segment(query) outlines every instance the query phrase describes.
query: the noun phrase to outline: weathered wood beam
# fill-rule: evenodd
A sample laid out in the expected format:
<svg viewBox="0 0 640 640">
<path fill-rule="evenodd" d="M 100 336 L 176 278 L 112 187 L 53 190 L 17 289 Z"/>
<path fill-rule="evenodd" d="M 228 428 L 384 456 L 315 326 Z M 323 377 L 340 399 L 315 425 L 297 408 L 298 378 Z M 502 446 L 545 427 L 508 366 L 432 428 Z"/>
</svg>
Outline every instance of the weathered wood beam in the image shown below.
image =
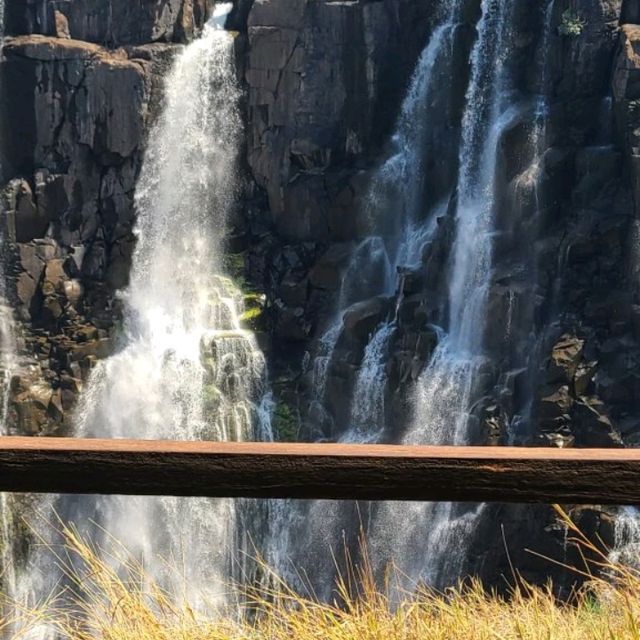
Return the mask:
<svg viewBox="0 0 640 640">
<path fill-rule="evenodd" d="M 373 445 L 229 443 L 5 437 L 0 439 L 0 491 L 20 492 L 274 498 L 550 503 L 609 504 L 640 504 L 640 449 L 570 449 L 486 447 L 441 447 Z"/>
</svg>

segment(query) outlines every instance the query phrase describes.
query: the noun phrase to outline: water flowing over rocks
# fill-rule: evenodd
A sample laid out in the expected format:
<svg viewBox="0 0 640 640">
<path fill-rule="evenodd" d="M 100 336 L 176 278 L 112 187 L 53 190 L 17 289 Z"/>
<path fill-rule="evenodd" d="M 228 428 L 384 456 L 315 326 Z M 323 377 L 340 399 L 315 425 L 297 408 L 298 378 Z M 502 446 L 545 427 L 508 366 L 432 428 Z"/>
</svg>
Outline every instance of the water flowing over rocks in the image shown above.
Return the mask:
<svg viewBox="0 0 640 640">
<path fill-rule="evenodd" d="M 239 202 L 230 210 L 224 267 L 251 306 L 244 326 L 224 324 L 202 340 L 202 363 L 207 377 L 205 404 L 220 407 L 220 388 L 244 382 L 224 379 L 217 350 L 221 338 L 233 353 L 249 321 L 266 353 L 274 396 L 273 429 L 278 439 L 400 442 L 416 430 L 415 397 L 440 374 L 461 376 L 466 400 L 458 409 L 464 439 L 477 445 L 640 446 L 640 143 L 640 4 L 635 0 L 502 0 L 500 23 L 489 26 L 505 46 L 497 55 L 500 79 L 493 98 L 486 91 L 495 70 L 472 59 L 487 3 L 476 0 L 421 2 L 414 0 L 237 0 L 226 24 L 237 33 L 233 44 L 244 128 Z M 70 432 L 75 408 L 99 362 L 122 351 L 123 291 L 129 284 L 136 241 L 134 196 L 150 134 L 164 107 L 163 82 L 184 45 L 200 35 L 216 4 L 205 0 L 6 0 L 7 32 L 0 69 L 2 191 L 0 213 L 2 260 L 20 362 L 8 385 L 6 431 L 42 435 Z M 525 546 L 565 559 L 564 534 L 547 508 L 493 506 L 457 513 L 444 506 L 434 517 L 455 522 L 468 539 L 452 567 L 477 571 L 496 584 L 509 569 L 500 524 L 512 559 L 528 578 L 539 580 L 551 569 L 524 552 Z M 475 216 L 463 214 L 477 192 L 464 186 L 491 154 L 483 202 L 492 202 L 486 252 L 479 258 L 483 279 L 453 279 L 461 235 L 474 230 Z M 319 518 L 327 518 L 326 529 L 303 533 L 338 546 L 345 526 L 349 541 L 357 535 L 357 519 L 381 510 L 313 506 Z M 425 531 L 418 512 L 407 511 L 407 537 L 418 565 L 428 543 L 441 545 L 451 531 Z M 575 510 L 580 524 L 615 544 L 614 516 L 594 508 Z M 481 285 L 482 328 L 473 324 L 475 345 L 464 345 L 465 304 L 471 304 Z M 458 357 L 469 347 L 473 361 L 458 358 L 456 371 L 436 367 L 455 341 Z M 576 33 L 565 34 L 562 22 L 574 14 L 578 19 Z M 479 82 L 476 109 L 468 110 L 472 82 Z M 245 351 L 237 355 L 245 370 L 252 370 Z M 453 286 L 469 290 L 467 297 L 450 294 Z"/>
<path fill-rule="evenodd" d="M 220 25 L 232 5 L 217 5 L 199 38 L 187 46 L 172 49 L 156 44 L 113 50 L 94 44 L 39 35 L 18 36 L 5 42 L 7 80 L 20 80 L 27 89 L 7 96 L 8 113 L 30 113 L 31 140 L 24 140 L 7 130 L 8 159 L 36 169 L 7 183 L 2 232 L 9 272 L 7 297 L 13 300 L 31 362 L 11 373 L 6 430 L 40 436 L 60 432 L 77 436 L 233 440 L 271 439 L 266 363 L 253 333 L 242 324 L 245 313 L 259 307 L 260 295 L 244 295 L 224 272 L 223 248 L 227 222 L 238 196 L 238 153 L 241 143 L 238 81 L 234 37 Z M 246 576 L 250 562 L 239 564 L 233 556 L 239 537 L 261 536 L 247 533 L 252 519 L 262 518 L 263 506 L 225 500 L 123 499 L 108 495 L 95 500 L 61 496 L 42 499 L 16 499 L 15 511 L 35 508 L 81 518 L 84 532 L 107 543 L 104 526 L 115 528 L 122 543 L 143 562 L 148 572 L 163 588 L 184 591 L 177 581 L 185 579 L 194 608 L 225 606 L 224 586 L 234 572 Z M 14 556 L 11 595 L 33 604 L 65 577 L 51 566 L 51 559 L 24 540 L 22 551 Z M 186 566 L 184 576 L 171 575 L 168 565 L 177 559 Z M 5 510 L 1 515 L 8 530 L 17 526 Z M 10 150 L 26 142 L 22 159 Z"/>
</svg>

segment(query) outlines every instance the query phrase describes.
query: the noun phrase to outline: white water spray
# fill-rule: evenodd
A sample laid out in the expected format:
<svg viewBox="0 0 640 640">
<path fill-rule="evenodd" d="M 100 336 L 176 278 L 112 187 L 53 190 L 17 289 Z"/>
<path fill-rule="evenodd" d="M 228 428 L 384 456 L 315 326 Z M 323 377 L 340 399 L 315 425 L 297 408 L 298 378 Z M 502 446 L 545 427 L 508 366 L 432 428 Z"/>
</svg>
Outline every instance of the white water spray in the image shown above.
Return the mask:
<svg viewBox="0 0 640 640">
<path fill-rule="evenodd" d="M 242 297 L 232 282 L 221 274 L 223 234 L 236 193 L 235 164 L 241 128 L 238 107 L 239 92 L 235 76 L 232 37 L 219 27 L 230 5 L 220 5 L 200 39 L 187 47 L 176 61 L 166 83 L 164 111 L 152 131 L 135 198 L 138 215 L 138 242 L 129 289 L 124 295 L 127 304 L 126 329 L 127 344 L 123 351 L 97 366 L 79 411 L 79 430 L 83 435 L 117 438 L 240 440 L 264 439 L 268 425 L 260 424 L 259 404 L 266 391 L 266 365 L 252 334 L 241 327 Z M 182 567 L 185 590 L 191 606 L 224 604 L 224 581 L 229 578 L 239 523 L 238 503 L 231 500 L 105 498 L 100 506 L 100 520 L 134 555 L 143 557 L 152 577 L 163 583 L 166 572 L 160 554 Z"/>
<path fill-rule="evenodd" d="M 220 28 L 232 4 L 218 5 L 201 38 L 183 49 L 166 79 L 163 111 L 151 132 L 135 196 L 138 244 L 134 255 L 130 285 L 122 295 L 126 305 L 121 351 L 95 367 L 78 408 L 76 435 L 87 437 L 204 440 L 249 440 L 270 438 L 270 424 L 266 401 L 266 364 L 253 335 L 241 326 L 243 296 L 223 271 L 222 256 L 227 219 L 237 194 L 236 159 L 240 141 L 241 127 L 232 36 Z M 77 520 L 97 547 L 106 546 L 105 561 L 109 562 L 110 534 L 143 565 L 149 578 L 195 609 L 212 610 L 229 605 L 226 584 L 234 577 L 245 577 L 241 545 L 248 540 L 256 506 L 243 501 L 225 500 L 131 497 L 74 498 L 62 496 L 55 507 L 65 519 Z M 53 573 L 49 557 L 37 562 L 42 574 Z M 39 586 L 31 599 L 45 595 Z"/>
</svg>

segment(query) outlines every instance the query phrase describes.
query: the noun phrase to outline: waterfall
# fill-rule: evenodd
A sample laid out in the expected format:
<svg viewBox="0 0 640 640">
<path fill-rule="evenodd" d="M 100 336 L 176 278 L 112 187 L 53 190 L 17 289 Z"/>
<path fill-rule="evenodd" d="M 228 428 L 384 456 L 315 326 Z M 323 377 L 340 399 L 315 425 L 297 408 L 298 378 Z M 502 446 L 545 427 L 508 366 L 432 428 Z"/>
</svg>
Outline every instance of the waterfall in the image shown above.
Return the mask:
<svg viewBox="0 0 640 640">
<path fill-rule="evenodd" d="M 465 0 L 442 3 L 437 12 L 439 20 L 417 63 L 393 133 L 389 154 L 372 176 L 363 211 L 367 235 L 355 249 L 343 276 L 337 311 L 319 342 L 316 358 L 313 364 L 314 416 L 325 410 L 325 393 L 336 346 L 342 334 L 344 313 L 355 303 L 378 295 L 393 296 L 397 286 L 397 271 L 400 266 L 415 267 L 419 266 L 422 249 L 435 231 L 435 218 L 443 212 L 443 207 L 431 197 L 425 197 L 425 166 L 429 152 L 427 138 L 435 114 L 433 106 L 438 89 L 438 72 L 449 63 Z M 329 599 L 333 586 L 333 574 L 325 561 L 332 551 L 339 551 L 343 544 L 357 545 L 357 524 L 370 520 L 368 506 L 326 501 L 316 501 L 306 505 L 292 504 L 275 527 L 293 539 L 301 538 L 307 541 L 303 551 L 294 547 L 282 548 L 275 564 L 279 571 L 290 574 L 290 566 L 305 573 L 303 588 L 311 584 L 315 594 Z M 391 316 L 373 332 L 364 351 L 351 400 L 349 420 L 339 436 L 341 442 L 363 443 L 380 441 L 385 427 L 385 395 L 387 391 L 387 361 L 390 347 L 397 330 L 397 319 Z"/>
<path fill-rule="evenodd" d="M 352 254 L 342 280 L 336 312 L 323 336 L 319 339 L 313 374 L 314 402 L 320 406 L 324 405 L 327 378 L 336 346 L 342 331 L 342 315 L 352 304 L 378 295 L 392 295 L 396 287 L 396 275 L 399 265 L 414 266 L 419 260 L 420 252 L 434 230 L 433 217 L 424 215 L 422 200 L 424 185 L 424 140 L 429 127 L 429 108 L 435 88 L 434 73 L 437 64 L 452 45 L 454 30 L 461 8 L 461 0 L 456 0 L 444 14 L 418 60 L 407 94 L 403 102 L 391 143 L 391 153 L 375 172 L 365 198 L 364 215 L 368 235 L 361 241 Z"/>
<path fill-rule="evenodd" d="M 614 546 L 609 555 L 609 560 L 614 563 L 618 563 L 638 569 L 640 566 L 640 511 L 635 507 L 627 506 L 620 509 L 615 521 L 615 533 Z"/>
<path fill-rule="evenodd" d="M 530 369 L 512 421 L 530 422 L 545 335 L 533 319 L 535 300 L 520 302 L 512 271 L 506 279 L 504 339 L 494 350 L 487 335 L 493 297 L 504 264 L 499 245 L 527 214 L 537 219 L 544 207 L 543 176 L 549 106 L 549 45 L 556 0 L 541 1 L 540 74 L 515 88 L 507 58 L 517 37 L 516 56 L 528 57 L 533 27 L 514 37 L 511 30 L 518 0 L 437 0 L 433 31 L 417 62 L 385 156 L 372 173 L 357 227 L 363 230 L 353 245 L 334 308 L 304 368 L 314 386 L 308 420 L 327 424 L 344 412 L 344 421 L 326 434 L 344 443 L 397 442 L 404 444 L 478 444 L 476 400 L 499 397 L 496 372 Z M 233 39 L 223 28 L 232 3 L 217 3 L 200 39 L 180 50 L 166 79 L 162 111 L 152 128 L 135 194 L 137 244 L 128 287 L 119 293 L 125 312 L 115 355 L 95 365 L 75 414 L 74 435 L 85 437 L 232 441 L 273 439 L 266 361 L 254 335 L 242 325 L 244 295 L 224 270 L 225 229 L 240 188 L 236 164 L 242 133 Z M 260 501 L 106 496 L 37 498 L 43 516 L 55 511 L 66 521 L 76 521 L 106 562 L 116 564 L 112 537 L 144 565 L 147 576 L 177 601 L 201 611 L 227 611 L 236 605 L 227 592 L 228 583 L 259 577 L 248 559 L 255 547 L 284 579 L 331 600 L 335 575 L 328 551 L 357 546 L 358 522 L 366 532 L 374 573 L 383 576 L 391 560 L 398 567 L 399 593 L 422 582 L 438 588 L 448 586 L 468 569 L 469 546 L 486 507 L 454 504 Z M 34 549 L 18 564 L 13 550 L 13 498 L 3 493 L 0 497 L 0 533 L 4 580 L 10 595 L 32 606 L 65 582 L 47 550 Z M 429 172 L 440 145 L 439 98 L 458 93 L 449 77 L 461 58 L 469 66 L 459 93 L 462 121 L 448 122 L 456 158 L 439 190 Z M 2 433 L 8 434 L 9 383 L 20 365 L 12 313 L 0 286 L 0 377 Z M 517 123 L 527 135 L 524 170 L 508 182 L 515 194 L 507 224 L 501 226 L 503 203 L 500 144 Z M 619 514 L 612 560 L 631 561 L 640 547 L 640 520 L 637 509 L 625 508 Z M 396 409 L 389 380 L 413 356 L 409 419 L 396 428 L 386 423 Z M 532 291 L 537 282 L 535 240 L 540 235 L 535 220 L 527 220 L 526 249 L 515 259 Z M 344 319 L 359 303 L 382 300 L 369 334 L 353 337 Z M 332 414 L 327 389 L 345 369 L 347 402 Z M 427 273 L 428 246 L 438 246 L 443 275 Z M 39 627 L 28 638 L 54 640 L 55 631 Z M 508 436 L 516 444 L 519 434 L 512 423 Z M 48 530 L 42 537 L 58 543 L 57 533 Z"/>
<path fill-rule="evenodd" d="M 496 161 L 499 136 L 513 116 L 508 104 L 504 62 L 507 52 L 511 0 L 483 0 L 477 37 L 471 56 L 471 77 L 467 92 L 459 157 L 460 165 L 455 223 L 456 229 L 450 268 L 448 297 L 449 309 L 448 332 L 438 344 L 430 362 L 419 378 L 416 390 L 414 416 L 402 439 L 405 444 L 470 444 L 469 411 L 477 378 L 486 360 L 483 353 L 483 336 L 486 319 L 486 303 L 492 275 L 492 242 Z M 463 566 L 467 544 L 483 506 L 469 510 L 448 503 L 426 504 L 382 504 L 372 525 L 373 547 L 377 557 L 394 557 L 409 582 L 424 580 L 431 584 L 439 585 Z M 388 540 L 400 517 L 408 524 L 395 536 L 391 550 Z"/>
<path fill-rule="evenodd" d="M 10 435 L 8 417 L 11 381 L 19 363 L 16 351 L 16 339 L 13 312 L 6 299 L 4 270 L 0 266 L 0 418 L 0 436 Z M 11 494 L 5 493 L 0 493 L 0 543 L 1 547 L 0 560 L 3 568 L 2 583 L 3 588 L 10 597 L 16 593 L 15 525 L 13 515 L 13 498 Z M 4 239 L 0 233 L 0 254 L 4 249 Z"/>
<path fill-rule="evenodd" d="M 538 256 L 533 248 L 539 233 L 539 219 L 544 207 L 542 188 L 544 165 L 544 154 L 547 149 L 547 128 L 549 112 L 549 48 L 553 25 L 555 0 L 548 0 L 543 17 L 543 26 L 540 48 L 540 75 L 533 110 L 533 127 L 529 141 L 529 146 L 532 156 L 528 166 L 515 180 L 512 206 L 517 213 L 523 208 L 522 201 L 531 196 L 533 203 L 533 213 L 534 219 L 532 231 L 528 235 L 528 247 L 524 257 L 526 271 L 528 275 L 527 284 L 531 290 L 535 290 L 538 273 Z M 509 426 L 508 441 L 511 446 L 527 440 L 530 429 L 535 394 L 536 374 L 540 365 L 546 335 L 544 329 L 537 332 L 534 319 L 534 296 L 529 296 L 528 311 L 526 318 L 528 334 L 525 348 L 518 354 L 518 336 L 512 336 L 512 328 L 515 303 L 513 291 L 510 291 L 507 340 L 509 346 L 513 343 L 513 349 L 516 353 L 510 365 L 510 369 L 527 368 L 525 386 L 524 400 L 516 410 Z M 551 307 L 555 307 L 557 295 L 553 295 Z M 517 221 L 521 216 L 513 216 Z"/>
<path fill-rule="evenodd" d="M 94 368 L 76 412 L 76 435 L 84 437 L 203 440 L 255 440 L 271 438 L 269 412 L 265 409 L 267 394 L 266 363 L 253 334 L 242 327 L 243 295 L 223 271 L 222 261 L 226 223 L 237 193 L 236 163 L 241 133 L 233 39 L 221 26 L 232 4 L 216 5 L 215 14 L 200 38 L 178 54 L 166 79 L 163 110 L 152 129 L 135 194 L 138 239 L 129 287 L 121 294 L 126 306 L 120 351 Z M 56 508 L 65 519 L 76 520 L 98 548 L 112 546 L 110 535 L 145 566 L 148 577 L 194 608 L 214 609 L 229 604 L 226 592 L 229 580 L 244 577 L 242 545 L 258 532 L 251 525 L 265 516 L 257 505 L 250 501 L 106 496 L 98 498 L 59 497 Z"/>
<path fill-rule="evenodd" d="M 123 295 L 127 304 L 126 345 L 121 352 L 100 364 L 93 373 L 78 413 L 78 433 L 94 437 L 159 439 L 256 440 L 268 437 L 269 423 L 261 423 L 259 405 L 266 392 L 266 364 L 253 335 L 241 327 L 242 294 L 222 272 L 224 228 L 236 194 L 235 164 L 241 130 L 232 37 L 218 25 L 228 6 L 218 5 L 213 22 L 205 27 L 204 34 L 178 57 L 166 82 L 164 111 L 152 130 L 135 197 L 138 241 L 129 288 Z M 143 557 L 152 577 L 163 583 L 165 569 L 161 554 L 183 569 L 183 579 L 191 605 L 224 603 L 224 584 L 233 573 L 232 554 L 244 514 L 240 503 L 232 500 L 120 498 L 103 498 L 98 509 L 99 519 L 134 555 Z"/>
<path fill-rule="evenodd" d="M 356 380 L 351 409 L 351 423 L 349 431 L 341 440 L 345 442 L 363 443 L 378 441 L 385 426 L 386 363 L 389 345 L 395 330 L 394 322 L 383 322 L 375 332 L 365 351 L 364 357 Z"/>
<path fill-rule="evenodd" d="M 49 586 L 49 580 L 40 573 L 31 576 L 30 566 L 25 566 L 24 549 L 24 528 L 20 519 L 25 507 L 30 508 L 31 504 L 36 502 L 45 510 L 51 505 L 50 498 L 39 498 L 2 492 L 0 496 L 0 562 L 3 570 L 0 581 L 3 598 L 0 613 L 8 618 L 11 613 L 12 603 L 29 601 L 36 590 L 40 593 L 47 593 L 40 587 Z M 29 365 L 21 355 L 24 347 L 7 291 L 7 276 L 5 272 L 6 244 L 4 233 L 0 232 L 0 437 L 14 435 L 10 429 L 10 414 L 11 386 L 14 376 L 26 373 Z M 26 640 L 53 640 L 54 636 L 53 631 L 46 624 L 30 626 L 28 632 L 15 624 L 9 624 L 6 628 L 6 637 L 20 637 Z M 5 1 L 0 0 L 0 45 L 4 40 Z M 5 182 L 4 167 L 0 165 L 0 176 Z"/>
</svg>

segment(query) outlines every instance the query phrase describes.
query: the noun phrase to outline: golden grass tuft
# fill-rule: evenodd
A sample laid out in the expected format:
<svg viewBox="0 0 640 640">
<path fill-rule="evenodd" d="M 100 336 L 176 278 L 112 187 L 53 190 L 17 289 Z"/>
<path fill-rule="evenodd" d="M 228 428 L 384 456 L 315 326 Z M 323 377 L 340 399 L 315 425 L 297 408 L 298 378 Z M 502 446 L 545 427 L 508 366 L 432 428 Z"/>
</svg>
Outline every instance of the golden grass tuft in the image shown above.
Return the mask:
<svg viewBox="0 0 640 640">
<path fill-rule="evenodd" d="M 28 633 L 30 626 L 46 623 L 67 640 L 459 640 L 613 640 L 640 639 L 640 575 L 633 569 L 610 562 L 603 551 L 584 536 L 565 513 L 559 510 L 574 543 L 593 559 L 589 565 L 607 574 L 607 580 L 595 577 L 589 569 L 580 570 L 588 580 L 568 604 L 556 600 L 551 585 L 539 587 L 528 584 L 517 575 L 508 598 L 486 591 L 477 580 L 469 580 L 441 595 L 423 588 L 405 596 L 399 605 L 394 606 L 387 591 L 376 586 L 371 568 L 366 561 L 359 568 L 353 565 L 336 585 L 336 604 L 327 604 L 300 595 L 276 576 L 271 575 L 271 588 L 243 588 L 235 593 L 246 603 L 247 615 L 239 620 L 231 616 L 215 619 L 202 616 L 185 604 L 176 603 L 147 579 L 143 567 L 125 559 L 125 571 L 117 572 L 100 558 L 94 549 L 72 529 L 64 528 L 68 554 L 82 561 L 83 571 L 69 569 L 71 579 L 84 595 L 72 608 L 51 602 L 37 612 L 19 612 L 24 633 Z"/>
</svg>

